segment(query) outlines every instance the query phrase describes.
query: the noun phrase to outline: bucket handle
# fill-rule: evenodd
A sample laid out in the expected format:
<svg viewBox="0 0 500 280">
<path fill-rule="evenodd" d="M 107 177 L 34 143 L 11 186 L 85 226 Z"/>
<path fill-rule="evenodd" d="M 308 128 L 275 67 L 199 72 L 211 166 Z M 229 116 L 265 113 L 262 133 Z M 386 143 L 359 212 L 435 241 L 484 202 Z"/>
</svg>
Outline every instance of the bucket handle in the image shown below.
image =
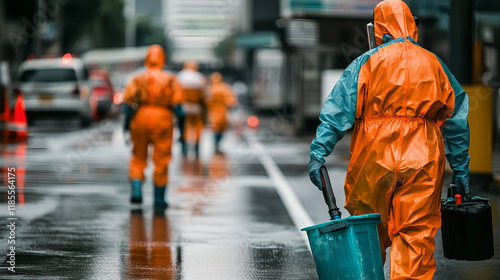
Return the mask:
<svg viewBox="0 0 500 280">
<path fill-rule="evenodd" d="M 337 208 L 335 196 L 333 192 L 330 180 L 327 169 L 323 164 L 320 169 L 320 173 L 323 186 L 323 191 L 322 189 L 324 199 L 327 205 L 329 210 L 328 212 L 331 218 L 331 220 L 336 220 L 341 218 L 341 211 L 340 213 L 338 206 Z"/>
<path fill-rule="evenodd" d="M 320 233 L 323 234 L 339 230 L 340 229 L 345 228 L 347 227 L 347 223 L 344 219 L 344 221 L 339 222 L 331 225 L 325 226 L 319 229 Z"/>
</svg>

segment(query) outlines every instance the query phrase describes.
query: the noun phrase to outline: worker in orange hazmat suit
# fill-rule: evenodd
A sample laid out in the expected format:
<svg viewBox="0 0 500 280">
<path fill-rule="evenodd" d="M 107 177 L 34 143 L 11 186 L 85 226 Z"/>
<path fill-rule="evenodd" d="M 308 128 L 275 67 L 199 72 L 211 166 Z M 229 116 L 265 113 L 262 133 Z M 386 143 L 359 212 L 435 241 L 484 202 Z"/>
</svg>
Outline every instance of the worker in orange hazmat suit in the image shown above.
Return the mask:
<svg viewBox="0 0 500 280">
<path fill-rule="evenodd" d="M 377 226 L 384 262 L 386 248 L 390 247 L 390 269 L 391 279 L 432 279 L 437 266 L 433 254 L 435 247 L 434 237 L 441 225 L 440 202 L 446 157 L 453 171 L 452 181 L 469 193 L 469 157 L 468 99 L 467 95 L 447 68 L 437 56 L 419 46 L 416 42 L 418 35 L 416 22 L 407 5 L 402 0 L 386 0 L 379 3 L 374 10 L 374 32 L 378 46 L 357 58 L 345 70 L 324 104 L 320 116 L 321 123 L 311 144 L 309 170 L 311 181 L 322 190 L 319 170 L 334 147 L 348 129 L 353 128 L 350 152 L 351 156 L 344 187 L 346 199 L 345 208 L 353 215 L 380 213 L 383 221 Z"/>
<path fill-rule="evenodd" d="M 235 107 L 238 103 L 237 99 L 230 85 L 223 82 L 222 75 L 216 71 L 210 77 L 210 84 L 207 90 L 207 102 L 206 100 L 209 116 L 210 126 L 214 134 L 215 142 L 215 148 L 216 152 L 220 152 L 219 144 L 222 138 L 224 131 L 228 129 L 227 110 L 228 108 Z"/>
<path fill-rule="evenodd" d="M 182 88 L 183 101 L 182 106 L 186 115 L 184 133 L 184 139 L 181 139 L 182 145 L 182 152 L 184 156 L 187 155 L 187 146 L 194 146 L 196 157 L 199 157 L 199 143 L 203 128 L 204 128 L 204 114 L 206 113 L 205 94 L 206 79 L 202 74 L 198 72 L 198 64 L 194 61 L 188 61 L 184 63 L 183 69 L 177 75 Z"/>
<path fill-rule="evenodd" d="M 182 98 L 182 89 L 175 75 L 163 71 L 165 60 L 165 54 L 163 48 L 158 45 L 152 45 L 148 49 L 145 61 L 146 70 L 132 78 L 125 88 L 123 102 L 131 106 L 138 106 L 130 124 L 131 139 L 133 144 L 133 149 L 129 167 L 129 177 L 132 187 L 131 203 L 142 203 L 141 186 L 144 178 L 144 169 L 147 165 L 148 145 L 152 144 L 154 148 L 152 158 L 155 166 L 154 173 L 154 206 L 169 206 L 165 200 L 165 192 L 168 181 L 168 165 L 170 161 L 173 130 L 173 113 L 180 115 L 184 114 L 180 105 Z"/>
</svg>

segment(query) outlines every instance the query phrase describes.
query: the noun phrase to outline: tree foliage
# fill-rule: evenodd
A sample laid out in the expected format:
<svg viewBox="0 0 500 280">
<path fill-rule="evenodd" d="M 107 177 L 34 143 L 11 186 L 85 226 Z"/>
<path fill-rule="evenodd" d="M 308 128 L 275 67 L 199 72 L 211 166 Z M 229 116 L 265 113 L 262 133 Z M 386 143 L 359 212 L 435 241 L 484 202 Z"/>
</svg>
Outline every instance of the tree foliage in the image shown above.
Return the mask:
<svg viewBox="0 0 500 280">
<path fill-rule="evenodd" d="M 63 52 L 79 52 L 91 47 L 116 47 L 123 46 L 124 40 L 125 21 L 123 13 L 124 4 L 123 0 L 88 0 L 84 1 L 70 1 L 64 5 L 63 20 Z"/>
<path fill-rule="evenodd" d="M 136 46 L 144 46 L 154 44 L 158 44 L 165 48 L 166 48 L 166 38 L 164 28 L 160 26 L 154 24 L 150 16 L 139 16 L 136 20 Z"/>
</svg>

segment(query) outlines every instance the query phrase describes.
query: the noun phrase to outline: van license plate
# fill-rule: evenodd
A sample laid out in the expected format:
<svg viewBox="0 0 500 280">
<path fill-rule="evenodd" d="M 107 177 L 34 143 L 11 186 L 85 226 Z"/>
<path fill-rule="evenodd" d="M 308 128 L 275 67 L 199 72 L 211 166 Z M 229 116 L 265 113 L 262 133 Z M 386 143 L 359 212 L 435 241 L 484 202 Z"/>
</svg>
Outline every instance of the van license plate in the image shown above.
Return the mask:
<svg viewBox="0 0 500 280">
<path fill-rule="evenodd" d="M 51 103 L 53 99 L 53 95 L 49 94 L 43 94 L 39 96 L 39 101 L 42 103 Z"/>
</svg>

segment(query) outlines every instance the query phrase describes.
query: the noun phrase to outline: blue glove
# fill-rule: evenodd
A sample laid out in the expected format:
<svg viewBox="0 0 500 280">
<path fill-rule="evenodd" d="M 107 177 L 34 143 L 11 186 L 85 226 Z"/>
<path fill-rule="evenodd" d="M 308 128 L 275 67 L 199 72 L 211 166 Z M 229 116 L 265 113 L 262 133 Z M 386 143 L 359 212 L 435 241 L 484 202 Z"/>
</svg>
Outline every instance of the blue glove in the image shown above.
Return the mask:
<svg viewBox="0 0 500 280">
<path fill-rule="evenodd" d="M 457 184 L 457 192 L 461 194 L 470 195 L 469 182 L 469 177 L 468 175 L 456 176 L 454 175 L 452 179 L 452 183 L 453 181 L 456 186 Z"/>
<path fill-rule="evenodd" d="M 320 173 L 320 168 L 322 167 L 323 163 L 318 160 L 314 159 L 311 159 L 308 166 L 309 170 L 309 175 L 310 179 L 314 185 L 315 185 L 321 192 L 323 188 L 322 181 Z"/>
<path fill-rule="evenodd" d="M 124 131 L 129 131 L 130 129 L 130 124 L 134 114 L 134 109 L 130 105 L 123 103 L 122 104 L 122 111 L 124 115 L 124 119 L 123 128 Z"/>
</svg>

